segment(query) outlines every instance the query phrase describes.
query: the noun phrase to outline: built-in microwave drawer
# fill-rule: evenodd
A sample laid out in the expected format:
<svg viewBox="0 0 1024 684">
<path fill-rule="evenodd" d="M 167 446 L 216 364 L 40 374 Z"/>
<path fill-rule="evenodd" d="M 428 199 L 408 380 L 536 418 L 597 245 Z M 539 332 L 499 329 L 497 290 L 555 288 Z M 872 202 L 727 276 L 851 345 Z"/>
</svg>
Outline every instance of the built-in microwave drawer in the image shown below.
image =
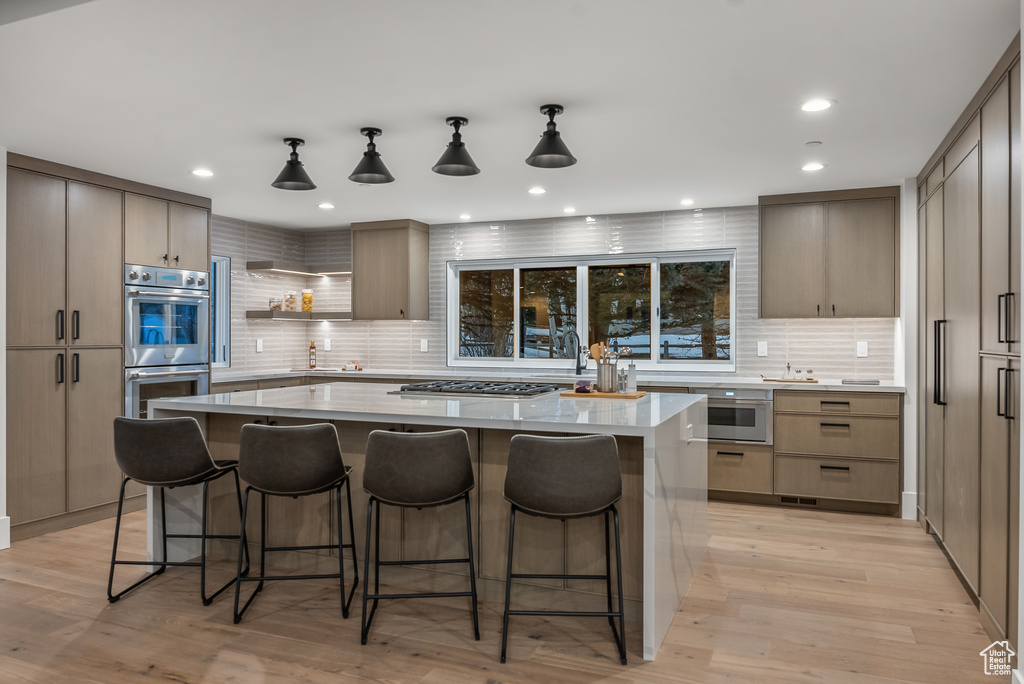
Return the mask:
<svg viewBox="0 0 1024 684">
<path fill-rule="evenodd" d="M 895 504 L 899 502 L 899 483 L 898 463 L 854 459 L 817 458 L 775 454 L 774 460 L 774 485 L 776 495 L 822 498 Z"/>
<path fill-rule="evenodd" d="M 889 393 L 825 392 L 807 390 L 805 391 L 777 391 L 774 396 L 776 412 L 804 412 L 841 413 L 898 416 L 900 411 L 901 395 Z"/>
<path fill-rule="evenodd" d="M 780 452 L 862 458 L 898 460 L 900 451 L 900 426 L 898 417 L 808 415 L 804 414 L 775 414 L 775 451 Z"/>
<path fill-rule="evenodd" d="M 743 444 L 709 441 L 708 446 L 708 489 L 714 490 L 771 494 L 773 490 L 772 483 L 772 446 L 753 444 Z"/>
</svg>

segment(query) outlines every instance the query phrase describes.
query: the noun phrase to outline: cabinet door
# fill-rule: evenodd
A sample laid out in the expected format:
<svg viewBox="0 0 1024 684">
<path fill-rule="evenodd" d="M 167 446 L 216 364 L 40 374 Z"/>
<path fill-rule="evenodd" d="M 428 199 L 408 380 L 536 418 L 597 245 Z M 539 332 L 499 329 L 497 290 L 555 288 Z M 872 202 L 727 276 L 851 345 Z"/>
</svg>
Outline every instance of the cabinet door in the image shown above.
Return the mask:
<svg viewBox="0 0 1024 684">
<path fill-rule="evenodd" d="M 944 336 L 947 392 L 946 397 L 944 500 L 943 519 L 945 544 L 970 586 L 978 590 L 979 469 L 979 412 L 978 408 L 980 323 L 978 308 L 980 293 L 979 188 L 979 155 L 976 146 L 947 178 L 944 185 L 945 317 L 948 322 Z"/>
<path fill-rule="evenodd" d="M 944 450 L 945 406 L 936 402 L 936 385 L 945 368 L 945 352 L 939 360 L 940 366 L 936 367 L 936 352 L 940 341 L 936 339 L 936 322 L 945 318 L 944 297 L 944 277 L 943 192 L 941 186 L 926 202 L 926 227 L 924 235 L 925 303 L 923 308 L 925 323 L 925 348 L 923 356 L 925 362 L 922 371 L 926 392 L 923 405 L 925 425 L 924 450 L 926 487 L 925 506 L 924 510 L 930 524 L 939 537 L 943 537 Z M 939 401 L 945 401 L 940 395 Z M 945 332 L 940 327 L 939 333 Z"/>
<path fill-rule="evenodd" d="M 67 334 L 65 301 L 66 223 L 66 181 L 9 167 L 7 194 L 7 344 L 11 346 L 41 346 L 63 344 Z"/>
<path fill-rule="evenodd" d="M 7 350 L 7 475 L 8 511 L 13 525 L 45 518 L 66 512 L 65 407 L 67 373 L 65 369 L 66 354 L 59 349 Z"/>
<path fill-rule="evenodd" d="M 981 489 L 984 493 L 980 500 L 980 557 L 979 598 L 984 606 L 983 619 L 986 610 L 999 635 L 1005 636 L 1008 616 L 1007 593 L 1008 584 L 1009 504 L 1010 495 L 1009 441 L 1010 427 L 1007 418 L 1007 371 L 1009 367 L 1006 357 L 981 357 L 981 475 Z M 1009 406 L 1011 417 L 1014 406 Z"/>
<path fill-rule="evenodd" d="M 168 243 L 169 265 L 176 268 L 207 272 L 210 270 L 209 246 L 209 212 L 200 208 L 181 204 L 171 203 L 169 207 L 169 221 Z"/>
<path fill-rule="evenodd" d="M 825 314 L 822 310 L 824 279 L 824 205 L 820 203 L 793 205 L 767 206 L 762 208 L 759 236 L 760 242 L 760 318 L 800 318 L 815 317 Z"/>
<path fill-rule="evenodd" d="M 891 317 L 897 315 L 896 256 L 897 233 L 895 218 L 895 201 L 890 198 L 828 202 L 827 207 L 826 256 L 826 309 L 822 315 L 841 317 Z"/>
<path fill-rule="evenodd" d="M 352 310 L 354 319 L 376 320 L 404 319 L 409 317 L 409 247 L 408 228 L 381 228 L 377 229 L 352 231 L 353 282 L 352 287 Z"/>
<path fill-rule="evenodd" d="M 123 343 L 123 297 L 122 210 L 123 192 L 75 182 L 68 182 L 68 250 L 67 275 L 70 286 L 68 292 L 68 337 L 73 345 L 116 346 Z"/>
<path fill-rule="evenodd" d="M 123 414 L 124 398 L 122 355 L 121 348 L 71 350 L 67 376 L 68 406 L 68 445 L 67 458 L 68 480 L 68 509 L 73 511 L 117 500 L 121 477 L 113 452 L 113 419 Z"/>
<path fill-rule="evenodd" d="M 981 186 L 981 263 L 985 265 L 981 272 L 981 349 L 996 352 L 1006 351 L 1005 297 L 1010 287 L 1009 267 L 1010 233 L 1010 151 L 1009 84 L 1005 78 L 992 93 L 981 110 L 981 176 L 984 180 Z"/>
<path fill-rule="evenodd" d="M 126 263 L 153 266 L 166 266 L 168 251 L 168 202 L 125 192 L 125 246 L 124 257 Z"/>
<path fill-rule="evenodd" d="M 1010 213 L 1009 273 L 1010 277 L 1009 291 L 1014 298 L 1011 304 L 1011 319 L 1007 326 L 1007 334 L 1009 338 L 1009 352 L 1019 354 L 1021 350 L 1021 311 L 1024 304 L 1024 295 L 1021 291 L 1021 164 L 1021 118 L 1020 67 L 1019 63 L 1011 70 L 1009 79 L 1010 95 L 1009 99 L 1010 115 Z M 1015 613 L 1011 620 L 1011 624 L 1015 624 Z"/>
</svg>

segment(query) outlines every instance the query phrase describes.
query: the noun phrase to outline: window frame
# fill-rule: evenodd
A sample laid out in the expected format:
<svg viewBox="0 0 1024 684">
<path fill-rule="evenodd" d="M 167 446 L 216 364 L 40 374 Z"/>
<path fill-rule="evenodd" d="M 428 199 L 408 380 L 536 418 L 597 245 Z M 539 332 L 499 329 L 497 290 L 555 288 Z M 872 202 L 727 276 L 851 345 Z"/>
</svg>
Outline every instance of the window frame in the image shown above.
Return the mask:
<svg viewBox="0 0 1024 684">
<path fill-rule="evenodd" d="M 223 368 L 230 367 L 231 345 L 230 341 L 231 325 L 231 258 L 226 256 L 212 256 L 210 265 L 211 303 L 211 314 L 210 329 L 211 333 L 210 364 L 211 368 Z M 223 348 L 223 355 L 218 355 L 214 347 L 214 340 Z"/>
<path fill-rule="evenodd" d="M 553 359 L 520 357 L 520 269 L 571 267 L 577 268 L 577 331 L 589 330 L 589 266 L 626 265 L 636 263 L 651 264 L 651 337 L 652 359 L 635 359 L 637 369 L 646 370 L 700 372 L 735 372 L 738 343 L 736 325 L 736 270 L 737 250 L 733 248 L 716 249 L 629 253 L 567 257 L 561 256 L 501 259 L 451 260 L 446 263 L 446 354 L 448 367 L 476 368 L 517 368 L 537 370 L 568 370 L 572 359 Z M 726 360 L 662 359 L 655 352 L 654 340 L 660 340 L 661 307 L 660 268 L 661 263 L 698 262 L 704 261 L 729 261 L 729 319 L 730 358 Z M 513 340 L 511 357 L 459 357 L 459 273 L 464 270 L 496 270 L 512 268 L 513 272 Z M 583 339 L 581 344 L 588 345 L 587 339 Z"/>
</svg>

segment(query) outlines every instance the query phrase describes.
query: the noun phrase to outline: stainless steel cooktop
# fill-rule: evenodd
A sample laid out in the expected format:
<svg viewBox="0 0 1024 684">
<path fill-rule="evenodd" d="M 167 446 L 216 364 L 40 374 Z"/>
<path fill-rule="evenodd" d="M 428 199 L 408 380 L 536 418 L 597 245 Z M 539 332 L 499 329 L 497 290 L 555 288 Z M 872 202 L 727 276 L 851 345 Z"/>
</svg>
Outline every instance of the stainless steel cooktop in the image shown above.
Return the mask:
<svg viewBox="0 0 1024 684">
<path fill-rule="evenodd" d="M 441 380 L 404 385 L 395 393 L 403 395 L 438 396 L 474 396 L 497 397 L 529 397 L 556 391 L 562 389 L 559 385 L 546 383 L 493 382 L 485 381 L 463 381 Z"/>
</svg>

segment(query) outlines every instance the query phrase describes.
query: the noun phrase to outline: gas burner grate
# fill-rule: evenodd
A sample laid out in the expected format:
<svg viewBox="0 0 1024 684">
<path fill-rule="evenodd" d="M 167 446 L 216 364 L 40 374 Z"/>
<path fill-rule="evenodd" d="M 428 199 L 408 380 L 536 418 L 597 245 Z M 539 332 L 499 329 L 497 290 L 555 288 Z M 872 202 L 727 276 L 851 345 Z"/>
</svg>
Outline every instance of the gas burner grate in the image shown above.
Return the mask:
<svg viewBox="0 0 1024 684">
<path fill-rule="evenodd" d="M 480 381 L 433 381 L 403 385 L 398 392 L 404 394 L 486 396 L 527 397 L 555 391 L 561 389 L 558 385 L 543 383 L 519 383 Z"/>
</svg>

